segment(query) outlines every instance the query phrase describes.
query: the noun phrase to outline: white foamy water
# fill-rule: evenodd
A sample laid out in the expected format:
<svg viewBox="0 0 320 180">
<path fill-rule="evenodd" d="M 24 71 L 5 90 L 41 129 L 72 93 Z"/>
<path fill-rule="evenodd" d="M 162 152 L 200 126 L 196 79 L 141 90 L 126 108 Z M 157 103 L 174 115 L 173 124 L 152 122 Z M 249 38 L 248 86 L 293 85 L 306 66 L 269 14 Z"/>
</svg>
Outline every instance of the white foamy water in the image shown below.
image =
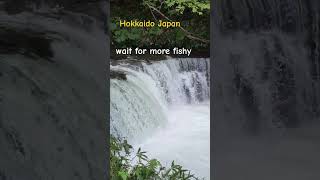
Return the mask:
<svg viewBox="0 0 320 180">
<path fill-rule="evenodd" d="M 136 147 L 140 147 L 145 151 L 147 151 L 150 157 L 160 159 L 163 165 L 169 166 L 173 160 L 177 163 L 188 169 L 198 177 L 209 179 L 210 175 L 210 106 L 208 101 L 207 103 L 186 105 L 171 107 L 168 114 L 168 123 L 164 128 L 159 130 L 153 135 L 145 140 L 143 143 L 136 145 Z"/>
<path fill-rule="evenodd" d="M 137 149 L 141 147 L 143 151 L 147 151 L 148 157 L 159 159 L 162 164 L 169 166 L 173 160 L 178 164 L 189 170 L 198 177 L 209 179 L 210 163 L 210 113 L 209 101 L 210 93 L 208 76 L 209 74 L 209 59 L 201 59 L 189 58 L 187 59 L 172 59 L 154 62 L 149 64 L 143 62 L 129 63 L 125 61 L 115 66 L 111 66 L 111 71 L 121 73 L 126 75 L 126 79 L 118 78 L 111 79 L 110 86 L 110 124 L 111 122 L 110 131 L 114 136 L 127 138 L 129 142 Z"/>
</svg>

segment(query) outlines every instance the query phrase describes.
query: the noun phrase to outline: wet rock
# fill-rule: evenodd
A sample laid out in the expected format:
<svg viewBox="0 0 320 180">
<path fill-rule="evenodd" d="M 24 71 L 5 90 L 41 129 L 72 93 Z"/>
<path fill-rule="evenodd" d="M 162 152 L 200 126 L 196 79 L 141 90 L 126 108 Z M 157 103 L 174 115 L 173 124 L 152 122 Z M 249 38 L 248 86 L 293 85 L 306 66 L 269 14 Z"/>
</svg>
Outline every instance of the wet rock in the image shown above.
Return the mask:
<svg viewBox="0 0 320 180">
<path fill-rule="evenodd" d="M 110 71 L 110 78 L 113 79 L 123 80 L 127 80 L 126 74 L 124 72 L 114 71 Z"/>
<path fill-rule="evenodd" d="M 6 28 L 2 27 L 0 30 L 0 53 L 10 54 L 14 54 L 19 53 L 24 55 L 27 56 L 35 58 L 38 57 L 46 59 L 49 61 L 53 61 L 49 58 L 53 57 L 53 53 L 51 49 L 51 42 L 52 40 L 47 37 L 45 33 L 34 32 L 30 30 L 26 29 L 20 29 Z"/>
</svg>

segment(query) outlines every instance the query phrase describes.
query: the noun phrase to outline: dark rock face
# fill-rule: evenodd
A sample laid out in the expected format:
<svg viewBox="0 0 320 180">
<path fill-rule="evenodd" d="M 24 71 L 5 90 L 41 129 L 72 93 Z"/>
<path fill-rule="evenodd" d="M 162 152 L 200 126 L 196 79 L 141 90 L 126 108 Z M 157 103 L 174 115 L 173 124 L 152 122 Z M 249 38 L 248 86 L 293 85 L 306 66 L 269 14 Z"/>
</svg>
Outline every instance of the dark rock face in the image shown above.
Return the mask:
<svg viewBox="0 0 320 180">
<path fill-rule="evenodd" d="M 18 32 L 13 29 L 6 29 L 3 27 L 0 31 L 0 49 L 1 47 L 0 53 L 9 54 L 16 54 L 17 52 L 29 57 L 32 56 L 36 55 L 42 58 L 48 59 L 54 56 L 50 46 L 51 40 L 46 37 L 44 33 L 39 33 L 30 31 Z"/>
<path fill-rule="evenodd" d="M 110 74 L 110 78 L 113 79 L 123 80 L 127 80 L 126 75 L 125 73 L 116 71 L 111 71 Z"/>
<path fill-rule="evenodd" d="M 26 2 L 9 1 L 4 4 L 9 13 L 1 11 L 0 20 L 0 125 L 0 180 L 37 180 L 50 179 L 69 180 L 74 179 L 97 180 L 106 178 L 106 121 L 106 104 L 105 100 L 106 92 L 105 86 L 106 82 L 105 70 L 107 57 L 107 42 L 108 38 L 101 24 L 105 24 L 101 20 L 103 16 L 96 17 L 84 12 L 66 10 L 53 13 L 49 12 L 41 13 L 30 11 L 24 7 L 30 5 Z M 101 10 L 100 3 L 87 5 Z M 86 5 L 83 0 L 80 8 L 86 9 Z M 66 7 L 69 2 L 63 1 Z"/>
</svg>

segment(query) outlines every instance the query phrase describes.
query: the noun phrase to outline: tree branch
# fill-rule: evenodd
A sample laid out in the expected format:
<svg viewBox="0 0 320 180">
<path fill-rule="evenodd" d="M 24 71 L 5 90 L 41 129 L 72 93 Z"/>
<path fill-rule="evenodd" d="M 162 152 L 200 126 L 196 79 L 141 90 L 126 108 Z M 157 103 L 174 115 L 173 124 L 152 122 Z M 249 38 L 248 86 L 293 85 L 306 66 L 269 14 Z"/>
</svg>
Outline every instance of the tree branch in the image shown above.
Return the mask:
<svg viewBox="0 0 320 180">
<path fill-rule="evenodd" d="M 191 39 L 195 40 L 200 41 L 207 44 L 210 42 L 209 40 L 198 37 L 197 37 L 190 32 L 183 28 L 184 27 L 179 27 L 185 34 L 186 32 L 186 36 L 190 39 Z M 151 11 L 152 13 L 152 10 L 156 12 L 169 21 L 173 22 L 173 21 L 159 10 L 156 8 L 152 6 L 147 3 L 146 4 L 149 8 Z M 153 12 L 152 15 L 154 16 Z"/>
<path fill-rule="evenodd" d="M 153 12 L 153 11 L 150 6 L 148 6 L 153 17 L 155 21 L 159 21 L 158 20 L 155 16 Z"/>
</svg>

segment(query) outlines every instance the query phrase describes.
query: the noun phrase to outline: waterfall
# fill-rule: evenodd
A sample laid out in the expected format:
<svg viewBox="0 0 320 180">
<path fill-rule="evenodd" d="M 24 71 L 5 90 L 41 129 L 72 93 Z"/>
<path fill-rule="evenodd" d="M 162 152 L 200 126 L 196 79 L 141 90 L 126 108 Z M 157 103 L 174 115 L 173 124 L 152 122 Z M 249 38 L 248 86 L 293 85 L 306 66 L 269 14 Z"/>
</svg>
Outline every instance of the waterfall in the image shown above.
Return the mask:
<svg viewBox="0 0 320 180">
<path fill-rule="evenodd" d="M 110 66 L 111 71 L 110 92 L 110 126 L 111 134 L 117 137 L 122 137 L 127 138 L 134 148 L 141 148 L 148 152 L 148 156 L 154 158 L 159 159 L 164 166 L 170 166 L 171 162 L 174 161 L 189 170 L 198 177 L 202 178 L 210 179 L 210 112 L 209 99 L 210 95 L 209 70 L 209 59 L 198 59 L 194 58 L 172 59 L 165 60 L 148 62 L 150 61 L 129 60 L 117 61 L 115 65 Z"/>
<path fill-rule="evenodd" d="M 214 42 L 212 47 L 215 70 L 212 74 L 214 83 L 213 108 L 214 130 L 212 128 L 214 153 L 213 152 L 214 179 L 267 179 L 319 179 L 319 174 L 314 166 L 315 162 L 320 161 L 316 158 L 319 139 L 320 89 L 319 82 L 319 34 L 319 1 L 305 0 L 215 0 L 212 5 L 213 9 L 212 29 Z"/>
<path fill-rule="evenodd" d="M 105 64 L 108 56 L 107 51 L 107 34 L 102 26 L 106 20 L 101 21 L 85 12 L 88 7 L 87 3 L 82 5 L 83 12 L 52 9 L 43 8 L 36 12 L 20 7 L 24 5 L 29 6 L 33 1 L 14 1 L 0 1 L 0 122 L 1 155 L 0 168 L 0 179 L 69 179 L 104 179 L 106 175 L 105 162 L 106 150 L 105 128 L 101 125 L 106 123 L 105 114 L 107 105 L 104 99 L 106 90 Z M 98 12 L 101 7 L 93 2 L 89 6 L 96 7 L 91 12 Z M 2 11 L 3 4 L 8 12 Z"/>
<path fill-rule="evenodd" d="M 247 0 L 243 1 L 231 0 L 223 1 L 217 0 L 213 6 L 215 14 L 213 18 L 214 24 L 213 29 L 215 42 L 214 55 L 215 63 L 214 67 L 218 67 L 213 74 L 216 89 L 214 97 L 216 106 L 214 114 L 221 118 L 216 118 L 217 131 L 226 132 L 245 131 L 253 134 L 279 132 L 280 134 L 288 129 L 304 126 L 317 120 L 320 114 L 319 57 L 319 2 L 315 1 L 287 0 L 280 1 L 266 0 Z"/>
<path fill-rule="evenodd" d="M 125 74 L 125 79 L 121 78 L 112 78 L 110 84 L 110 102 L 111 134 L 120 137 L 125 137 L 131 140 L 138 140 L 151 133 L 156 129 L 165 126 L 167 119 L 168 110 L 172 105 L 197 104 L 209 99 L 209 59 L 186 58 L 187 59 L 171 59 L 149 63 L 145 62 L 129 63 L 125 61 L 116 65 L 111 67 L 111 72 L 119 72 Z"/>
</svg>

